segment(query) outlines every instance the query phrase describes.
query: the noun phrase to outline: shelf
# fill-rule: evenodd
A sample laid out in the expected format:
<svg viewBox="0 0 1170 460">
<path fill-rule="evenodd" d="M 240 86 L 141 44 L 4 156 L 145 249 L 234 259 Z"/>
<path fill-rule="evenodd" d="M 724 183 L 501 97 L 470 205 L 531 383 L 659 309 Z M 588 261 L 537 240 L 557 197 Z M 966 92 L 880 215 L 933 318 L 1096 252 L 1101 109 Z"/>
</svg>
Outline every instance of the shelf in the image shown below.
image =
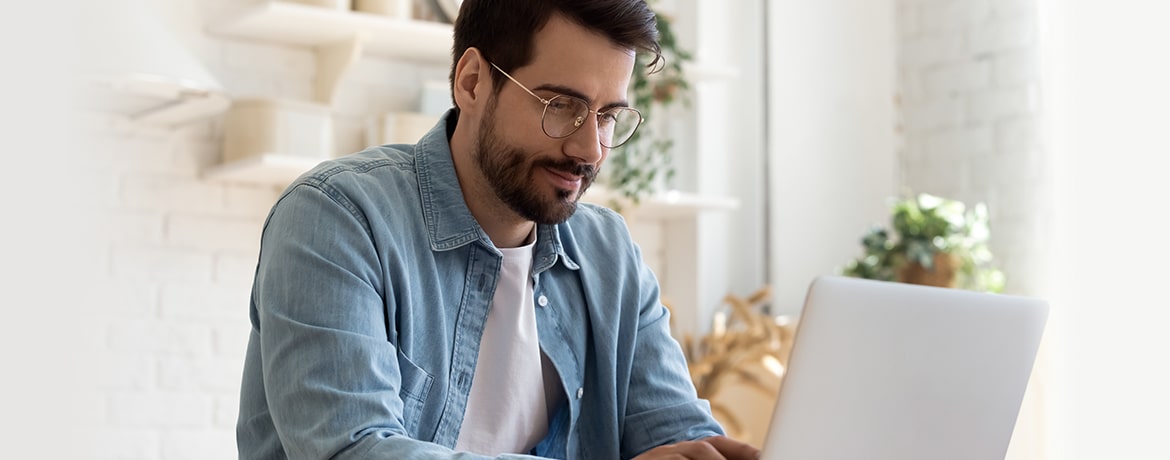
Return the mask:
<svg viewBox="0 0 1170 460">
<path fill-rule="evenodd" d="M 623 214 L 640 219 L 665 220 L 694 217 L 701 212 L 712 211 L 728 211 L 738 208 L 739 204 L 737 200 L 731 198 L 711 196 L 673 190 L 658 193 L 654 195 L 642 198 L 641 203 L 636 206 L 628 204 L 623 204 Z M 610 202 L 618 195 L 598 185 L 593 185 L 582 198 L 583 202 L 593 203 L 608 207 Z M 625 198 L 619 198 L 619 202 L 627 202 Z"/>
<path fill-rule="evenodd" d="M 452 28 L 450 24 L 389 17 L 361 12 L 332 10 L 325 8 L 270 0 L 266 2 L 233 10 L 210 25 L 209 31 L 218 35 L 281 44 L 310 47 L 328 46 L 361 38 L 363 51 L 368 54 L 429 64 L 449 65 L 451 58 Z"/>
<path fill-rule="evenodd" d="M 84 78 L 79 82 L 77 104 L 85 110 L 112 115 L 128 121 L 151 126 L 172 127 L 218 115 L 229 109 L 230 101 L 222 92 L 189 87 L 180 82 L 129 74 L 124 76 L 100 78 L 96 77 Z"/>
<path fill-rule="evenodd" d="M 286 186 L 298 177 L 324 160 L 304 158 L 281 154 L 269 153 L 245 159 L 218 165 L 204 171 L 203 178 L 215 182 L 257 185 Z"/>
<path fill-rule="evenodd" d="M 278 186 L 285 187 L 302 174 L 320 163 L 322 160 L 302 158 L 283 154 L 269 153 L 254 157 L 219 165 L 205 171 L 202 176 L 209 181 L 226 183 Z M 739 206 L 738 201 L 730 198 L 714 197 L 679 191 L 668 191 L 644 198 L 638 206 L 625 205 L 624 213 L 630 216 L 636 215 L 639 219 L 651 219 L 666 220 L 692 217 L 701 212 L 734 210 Z M 582 197 L 582 201 L 608 206 L 617 195 L 599 185 L 595 185 Z"/>
</svg>

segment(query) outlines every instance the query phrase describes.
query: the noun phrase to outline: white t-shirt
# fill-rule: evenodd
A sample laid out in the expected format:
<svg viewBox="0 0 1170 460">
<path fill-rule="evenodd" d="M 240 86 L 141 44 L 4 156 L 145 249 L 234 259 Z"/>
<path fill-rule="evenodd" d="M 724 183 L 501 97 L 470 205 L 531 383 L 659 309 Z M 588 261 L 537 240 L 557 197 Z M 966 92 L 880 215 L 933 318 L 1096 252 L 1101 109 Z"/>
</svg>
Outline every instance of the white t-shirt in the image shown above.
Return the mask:
<svg viewBox="0 0 1170 460">
<path fill-rule="evenodd" d="M 548 426 L 550 397 L 557 393 L 559 384 L 555 370 L 540 350 L 537 332 L 531 270 L 535 241 L 525 246 L 499 249 L 503 254 L 502 268 L 480 344 L 479 353 L 469 398 L 455 450 L 493 456 L 505 453 L 527 453 L 545 437 Z"/>
</svg>

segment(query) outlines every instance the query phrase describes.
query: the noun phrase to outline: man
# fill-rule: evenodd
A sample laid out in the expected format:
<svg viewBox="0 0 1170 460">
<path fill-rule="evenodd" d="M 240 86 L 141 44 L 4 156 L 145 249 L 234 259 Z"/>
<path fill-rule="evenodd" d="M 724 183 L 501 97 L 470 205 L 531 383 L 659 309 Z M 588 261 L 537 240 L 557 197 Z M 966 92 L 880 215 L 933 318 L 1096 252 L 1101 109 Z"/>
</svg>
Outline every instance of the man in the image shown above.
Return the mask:
<svg viewBox="0 0 1170 460">
<path fill-rule="evenodd" d="M 506 457 L 521 453 L 554 458 L 754 458 L 756 449 L 724 437 L 706 402 L 696 398 L 680 348 L 669 335 L 667 310 L 660 304 L 656 279 L 644 264 L 620 217 L 606 209 L 577 202 L 610 152 L 630 137 L 642 118 L 625 103 L 636 50 L 657 51 L 654 16 L 642 0 L 468 0 L 455 26 L 455 59 L 451 76 L 455 109 L 415 146 L 384 146 L 321 165 L 292 184 L 273 208 L 265 227 L 251 305 L 252 330 L 245 367 L 237 432 L 240 458 L 455 458 L 459 453 Z"/>
</svg>

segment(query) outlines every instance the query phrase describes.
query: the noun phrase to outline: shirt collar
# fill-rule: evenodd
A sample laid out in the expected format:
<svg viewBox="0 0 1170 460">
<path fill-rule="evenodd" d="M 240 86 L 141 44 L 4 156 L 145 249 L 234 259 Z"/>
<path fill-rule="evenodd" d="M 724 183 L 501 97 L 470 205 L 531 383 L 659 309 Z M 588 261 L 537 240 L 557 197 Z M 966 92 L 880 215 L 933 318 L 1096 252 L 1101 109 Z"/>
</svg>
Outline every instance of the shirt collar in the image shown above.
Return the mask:
<svg viewBox="0 0 1170 460">
<path fill-rule="evenodd" d="M 415 160 L 424 220 L 427 227 L 431 248 L 435 251 L 445 251 L 455 249 L 476 241 L 497 252 L 489 237 L 472 215 L 466 205 L 455 170 L 447 132 L 452 132 L 458 116 L 453 109 L 448 111 L 432 129 L 422 137 L 415 147 Z M 561 237 L 563 232 L 569 232 L 568 222 L 555 225 L 537 224 L 537 242 L 535 250 L 533 271 L 538 273 L 551 267 L 558 259 L 563 260 L 567 268 L 577 270 L 580 266 L 566 253 Z"/>
</svg>

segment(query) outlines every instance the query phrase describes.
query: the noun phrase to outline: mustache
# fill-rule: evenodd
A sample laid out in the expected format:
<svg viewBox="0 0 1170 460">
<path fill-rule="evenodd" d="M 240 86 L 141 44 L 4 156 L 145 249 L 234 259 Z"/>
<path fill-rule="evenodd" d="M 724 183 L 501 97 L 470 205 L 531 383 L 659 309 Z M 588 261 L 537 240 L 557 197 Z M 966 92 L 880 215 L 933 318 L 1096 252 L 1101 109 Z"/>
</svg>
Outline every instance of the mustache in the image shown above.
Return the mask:
<svg viewBox="0 0 1170 460">
<path fill-rule="evenodd" d="M 579 176 L 588 181 L 592 181 L 597 176 L 599 169 L 595 165 L 579 163 L 566 159 L 562 160 L 546 159 L 542 159 L 533 164 L 537 167 L 546 167 L 555 170 L 574 175 Z"/>
</svg>

